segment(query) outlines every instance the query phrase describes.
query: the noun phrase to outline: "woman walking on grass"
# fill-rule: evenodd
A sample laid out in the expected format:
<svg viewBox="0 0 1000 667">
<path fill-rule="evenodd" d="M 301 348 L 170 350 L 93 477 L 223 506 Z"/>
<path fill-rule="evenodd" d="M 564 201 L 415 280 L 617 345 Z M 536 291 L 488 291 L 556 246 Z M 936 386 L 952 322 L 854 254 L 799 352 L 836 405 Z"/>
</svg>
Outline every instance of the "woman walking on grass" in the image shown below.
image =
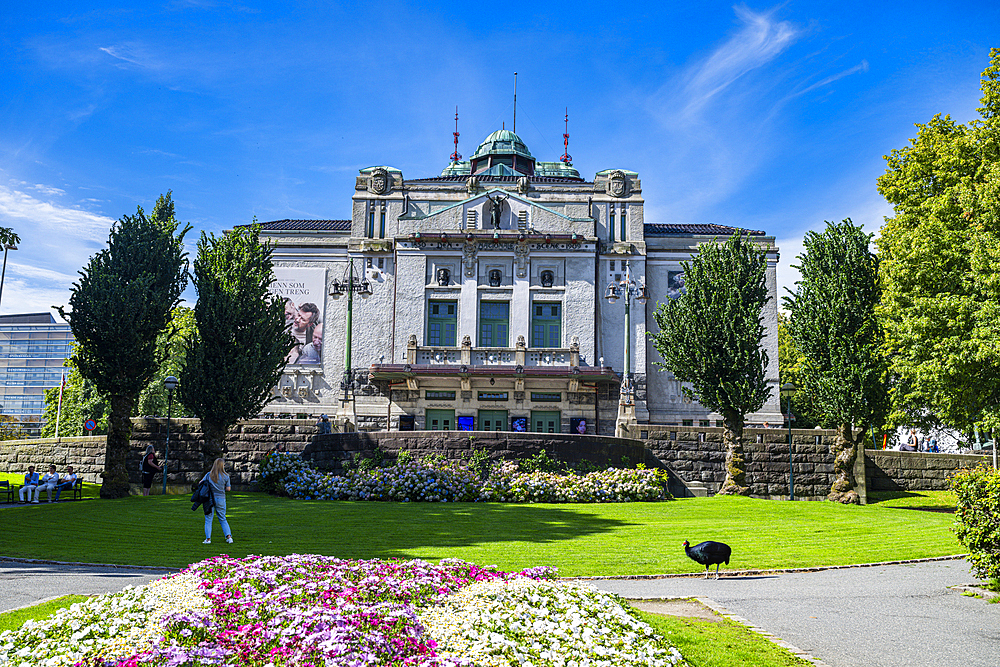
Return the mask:
<svg viewBox="0 0 1000 667">
<path fill-rule="evenodd" d="M 218 517 L 222 529 L 227 543 L 233 543 L 231 530 L 226 518 L 226 492 L 231 490 L 230 477 L 225 471 L 225 463 L 223 458 L 216 458 L 210 472 L 205 475 L 201 481 L 208 483 L 213 493 L 214 505 L 214 515 Z M 203 543 L 211 544 L 212 522 L 212 513 L 205 514 L 205 532 L 206 538 Z"/>
</svg>

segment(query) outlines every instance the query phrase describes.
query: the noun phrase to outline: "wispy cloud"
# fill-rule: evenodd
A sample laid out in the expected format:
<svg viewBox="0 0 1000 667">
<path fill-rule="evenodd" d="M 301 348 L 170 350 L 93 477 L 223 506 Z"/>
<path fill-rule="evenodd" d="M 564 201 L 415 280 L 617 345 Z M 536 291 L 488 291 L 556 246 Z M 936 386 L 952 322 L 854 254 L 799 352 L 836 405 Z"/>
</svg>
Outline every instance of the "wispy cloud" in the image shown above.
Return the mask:
<svg viewBox="0 0 1000 667">
<path fill-rule="evenodd" d="M 838 80 L 855 73 L 869 71 L 869 64 L 867 60 L 862 60 L 858 65 L 833 75 L 827 77 L 801 90 L 792 93 L 785 99 L 789 99 L 803 95 L 830 84 Z"/>
<path fill-rule="evenodd" d="M 108 231 L 115 220 L 77 208 L 63 206 L 38 199 L 27 193 L 0 184 L 0 221 L 6 225 L 27 223 L 35 228 L 69 237 L 101 242 L 107 239 Z M 55 188 L 50 188 L 48 194 L 57 194 L 62 192 Z M 35 189 L 46 187 L 35 185 Z"/>
<path fill-rule="evenodd" d="M 687 116 L 695 114 L 720 93 L 749 72 L 767 65 L 790 47 L 802 33 L 790 23 L 773 19 L 774 10 L 757 14 L 741 4 L 733 9 L 743 25 L 739 30 L 702 60 L 690 67 L 686 73 L 682 94 L 686 102 L 682 115 Z"/>
<path fill-rule="evenodd" d="M 151 55 L 147 49 L 141 44 L 136 42 L 127 42 L 104 47 L 99 47 L 99 50 L 124 63 L 145 69 L 161 69 L 161 63 L 159 59 Z"/>
</svg>

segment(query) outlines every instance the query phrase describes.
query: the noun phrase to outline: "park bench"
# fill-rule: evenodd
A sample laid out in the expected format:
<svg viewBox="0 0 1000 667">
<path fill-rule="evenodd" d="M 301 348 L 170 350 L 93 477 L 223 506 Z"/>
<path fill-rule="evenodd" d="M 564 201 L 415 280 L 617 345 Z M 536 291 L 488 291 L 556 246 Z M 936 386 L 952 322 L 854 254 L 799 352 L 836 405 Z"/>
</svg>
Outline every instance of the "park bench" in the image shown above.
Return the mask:
<svg viewBox="0 0 1000 667">
<path fill-rule="evenodd" d="M 14 502 L 14 497 L 16 492 L 16 488 L 11 485 L 9 481 L 3 480 L 5 481 L 0 481 L 0 492 L 6 495 L 5 503 L 9 504 Z"/>
</svg>

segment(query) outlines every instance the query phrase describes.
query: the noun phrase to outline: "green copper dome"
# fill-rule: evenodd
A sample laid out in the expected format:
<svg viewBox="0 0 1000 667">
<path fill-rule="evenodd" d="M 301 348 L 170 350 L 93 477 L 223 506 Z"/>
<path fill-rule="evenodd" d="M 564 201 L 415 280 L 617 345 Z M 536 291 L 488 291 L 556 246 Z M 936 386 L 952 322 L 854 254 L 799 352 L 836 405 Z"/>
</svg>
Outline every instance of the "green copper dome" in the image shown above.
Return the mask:
<svg viewBox="0 0 1000 667">
<path fill-rule="evenodd" d="M 482 142 L 473 155 L 471 159 L 475 159 L 487 155 L 509 155 L 513 154 L 528 158 L 533 160 L 534 158 L 520 137 L 513 132 L 503 129 L 492 133 Z"/>
</svg>

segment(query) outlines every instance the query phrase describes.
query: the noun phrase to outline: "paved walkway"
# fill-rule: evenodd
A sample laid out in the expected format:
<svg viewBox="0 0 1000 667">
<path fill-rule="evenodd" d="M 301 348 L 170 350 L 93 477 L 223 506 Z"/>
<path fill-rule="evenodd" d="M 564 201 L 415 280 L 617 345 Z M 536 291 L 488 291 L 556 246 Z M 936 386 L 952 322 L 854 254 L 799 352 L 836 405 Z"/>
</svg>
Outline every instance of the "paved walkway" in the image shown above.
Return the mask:
<svg viewBox="0 0 1000 667">
<path fill-rule="evenodd" d="M 923 563 L 842 569 L 787 574 L 711 579 L 673 578 L 650 580 L 593 580 L 598 588 L 630 598 L 689 597 L 706 598 L 833 667 L 997 667 L 1000 663 L 1000 604 L 988 604 L 985 600 L 968 597 L 948 587 L 975 582 L 966 560 L 949 560 Z"/>
<path fill-rule="evenodd" d="M 130 585 L 135 586 L 140 585 L 176 570 L 158 569 L 137 569 L 100 566 L 88 566 L 0 561 L 0 612 L 36 604 L 41 601 L 69 594 L 91 595 L 118 591 Z"/>
<path fill-rule="evenodd" d="M 672 578 L 649 580 L 592 580 L 598 588 L 632 598 L 689 597 L 706 598 L 815 657 L 831 667 L 996 667 L 1000 662 L 1000 605 L 965 596 L 947 587 L 974 582 L 964 559 L 924 563 L 843 569 L 774 575 L 760 575 L 706 580 L 699 578 Z M 0 611 L 16 608 L 69 593 L 92 594 L 117 591 L 128 585 L 140 585 L 170 571 L 0 561 Z"/>
</svg>

